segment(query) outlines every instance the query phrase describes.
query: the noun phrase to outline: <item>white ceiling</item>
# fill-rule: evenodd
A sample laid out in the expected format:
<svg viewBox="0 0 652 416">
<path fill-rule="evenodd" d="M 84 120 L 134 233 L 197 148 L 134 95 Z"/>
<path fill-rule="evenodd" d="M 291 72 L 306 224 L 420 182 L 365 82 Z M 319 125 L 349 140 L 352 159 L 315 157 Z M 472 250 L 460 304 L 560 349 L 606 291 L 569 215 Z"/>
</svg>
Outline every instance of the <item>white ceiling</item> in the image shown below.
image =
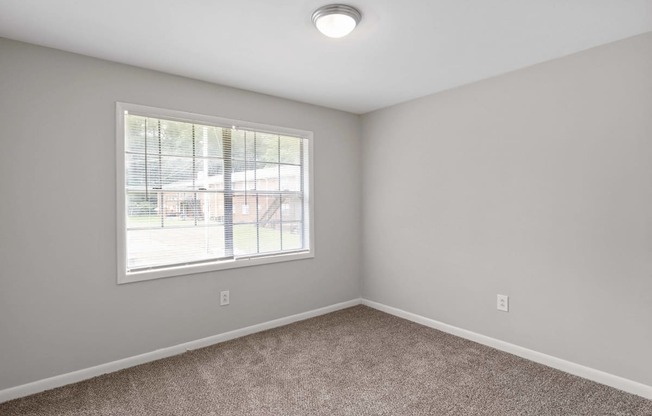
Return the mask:
<svg viewBox="0 0 652 416">
<path fill-rule="evenodd" d="M 310 17 L 315 8 L 331 2 L 321 0 L 0 0 L 0 36 L 156 70 L 357 113 L 363 113 L 496 75 L 652 30 L 652 0 L 353 0 L 346 3 L 358 8 L 364 14 L 360 25 L 350 36 L 342 39 L 330 39 L 320 34 L 312 25 Z"/>
</svg>

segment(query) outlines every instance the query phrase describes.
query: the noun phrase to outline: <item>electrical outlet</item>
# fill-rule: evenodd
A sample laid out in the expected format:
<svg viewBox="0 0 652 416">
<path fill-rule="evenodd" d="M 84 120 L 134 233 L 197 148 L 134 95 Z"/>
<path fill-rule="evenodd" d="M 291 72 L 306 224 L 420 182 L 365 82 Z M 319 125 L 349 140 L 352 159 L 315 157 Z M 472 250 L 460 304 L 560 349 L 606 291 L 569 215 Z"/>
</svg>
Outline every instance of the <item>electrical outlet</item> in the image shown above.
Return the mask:
<svg viewBox="0 0 652 416">
<path fill-rule="evenodd" d="M 220 306 L 226 306 L 230 304 L 230 293 L 227 289 L 227 291 L 221 291 L 220 294 Z"/>
<path fill-rule="evenodd" d="M 509 310 L 509 297 L 506 295 L 502 295 L 498 294 L 497 297 L 497 308 L 498 310 L 508 312 Z"/>
</svg>

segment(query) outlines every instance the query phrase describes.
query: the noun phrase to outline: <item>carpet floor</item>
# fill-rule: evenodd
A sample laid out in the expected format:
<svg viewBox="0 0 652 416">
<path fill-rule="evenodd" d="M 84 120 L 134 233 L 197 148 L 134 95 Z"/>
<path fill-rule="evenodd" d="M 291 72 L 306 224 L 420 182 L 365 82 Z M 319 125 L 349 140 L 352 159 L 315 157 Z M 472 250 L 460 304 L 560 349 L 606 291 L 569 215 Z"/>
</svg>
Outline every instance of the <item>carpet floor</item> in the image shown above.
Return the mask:
<svg viewBox="0 0 652 416">
<path fill-rule="evenodd" d="M 652 415 L 652 401 L 605 386 L 466 340 L 404 320 L 364 306 L 351 308 L 106 375 L 1 404 L 0 415 L 252 415 L 592 415 Z"/>
</svg>

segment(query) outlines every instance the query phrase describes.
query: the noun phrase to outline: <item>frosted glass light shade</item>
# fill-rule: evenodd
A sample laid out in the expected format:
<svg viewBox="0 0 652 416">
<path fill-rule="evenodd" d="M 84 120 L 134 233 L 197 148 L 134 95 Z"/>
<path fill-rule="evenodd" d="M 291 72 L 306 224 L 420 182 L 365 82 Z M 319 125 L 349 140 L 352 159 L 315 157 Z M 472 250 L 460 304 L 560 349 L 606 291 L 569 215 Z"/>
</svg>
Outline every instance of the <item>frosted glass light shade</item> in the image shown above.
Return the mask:
<svg viewBox="0 0 652 416">
<path fill-rule="evenodd" d="M 332 38 L 340 38 L 345 36 L 352 32 L 361 19 L 361 14 L 357 9 L 346 5 L 335 4 L 321 7 L 314 12 L 312 18 L 313 22 L 319 31 L 325 35 Z"/>
</svg>

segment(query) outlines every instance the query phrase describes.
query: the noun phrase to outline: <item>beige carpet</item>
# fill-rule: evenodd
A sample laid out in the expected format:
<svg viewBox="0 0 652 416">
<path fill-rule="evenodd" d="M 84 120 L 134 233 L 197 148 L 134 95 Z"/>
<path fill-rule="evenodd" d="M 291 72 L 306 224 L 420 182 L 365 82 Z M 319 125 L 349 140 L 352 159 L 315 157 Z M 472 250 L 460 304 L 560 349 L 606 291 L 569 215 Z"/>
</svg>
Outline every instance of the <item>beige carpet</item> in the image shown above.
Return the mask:
<svg viewBox="0 0 652 416">
<path fill-rule="evenodd" d="M 400 319 L 363 306 L 352 308 L 85 381 L 0 405 L 0 415 L 351 415 L 645 415 L 652 416 L 652 401 L 601 385 L 456 337 Z"/>
</svg>

